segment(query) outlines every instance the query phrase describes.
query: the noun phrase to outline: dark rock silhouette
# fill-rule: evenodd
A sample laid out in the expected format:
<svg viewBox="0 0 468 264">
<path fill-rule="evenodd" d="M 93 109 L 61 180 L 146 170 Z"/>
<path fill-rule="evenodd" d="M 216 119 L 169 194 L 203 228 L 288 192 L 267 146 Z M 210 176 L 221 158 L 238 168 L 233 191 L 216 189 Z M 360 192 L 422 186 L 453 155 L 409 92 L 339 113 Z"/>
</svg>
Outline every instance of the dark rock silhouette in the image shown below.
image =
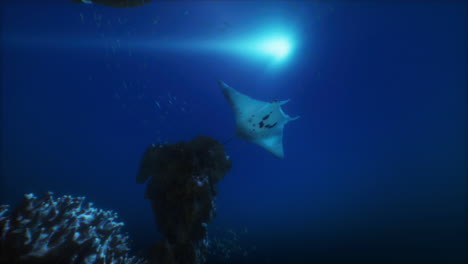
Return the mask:
<svg viewBox="0 0 468 264">
<path fill-rule="evenodd" d="M 78 3 L 91 4 L 95 3 L 99 4 L 112 7 L 123 8 L 135 7 L 143 5 L 148 3 L 152 1 L 150 0 L 70 0 Z"/>
<path fill-rule="evenodd" d="M 205 136 L 198 136 L 187 142 L 182 141 L 172 144 L 166 144 L 150 145 L 143 156 L 137 178 L 137 183 L 143 183 L 149 178 L 146 191 L 145 198 L 150 199 L 155 216 L 157 227 L 163 236 L 162 240 L 155 244 L 152 249 L 153 263 L 166 264 L 187 264 L 204 262 L 207 245 L 206 237 L 208 224 L 215 215 L 216 184 L 231 168 L 231 162 L 225 153 L 224 146 L 213 138 Z"/>
</svg>

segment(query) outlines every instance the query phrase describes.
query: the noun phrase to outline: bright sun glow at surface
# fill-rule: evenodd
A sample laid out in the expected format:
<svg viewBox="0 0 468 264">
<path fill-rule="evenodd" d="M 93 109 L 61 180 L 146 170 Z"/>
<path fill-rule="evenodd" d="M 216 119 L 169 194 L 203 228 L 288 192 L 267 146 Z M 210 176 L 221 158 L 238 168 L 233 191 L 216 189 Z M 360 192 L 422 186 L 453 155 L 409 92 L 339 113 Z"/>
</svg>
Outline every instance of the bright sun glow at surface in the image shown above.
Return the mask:
<svg viewBox="0 0 468 264">
<path fill-rule="evenodd" d="M 220 52 L 226 54 L 234 54 L 250 60 L 258 60 L 276 65 L 284 64 L 292 55 L 296 47 L 295 39 L 291 35 L 285 34 L 270 34 L 256 34 L 253 36 L 238 36 L 233 38 L 219 39 L 193 40 L 180 41 L 171 40 L 163 44 L 162 42 L 156 41 L 151 44 L 152 48 L 156 49 L 165 47 L 177 51 L 181 51 L 186 50 L 194 52 Z"/>
<path fill-rule="evenodd" d="M 222 46 L 225 53 L 235 53 L 239 55 L 248 57 L 250 59 L 268 60 L 273 65 L 280 65 L 285 63 L 292 55 L 296 47 L 295 42 L 293 37 L 287 34 L 263 34 L 259 37 L 257 36 L 252 38 L 246 37 L 225 41 L 215 44 L 215 46 Z"/>
<path fill-rule="evenodd" d="M 177 52 L 191 52 L 195 53 L 202 52 L 215 54 L 220 53 L 228 55 L 235 55 L 242 59 L 257 61 L 273 66 L 284 65 L 298 48 L 298 40 L 292 32 L 278 30 L 267 32 L 255 32 L 224 38 L 208 38 L 204 39 L 194 38 L 170 38 L 146 40 L 123 40 L 110 37 L 104 41 L 100 40 L 88 40 L 72 41 L 68 38 L 59 38 L 47 37 L 33 38 L 28 36 L 10 37 L 8 41 L 15 45 L 23 43 L 29 45 L 33 42 L 36 46 L 41 44 L 45 45 L 69 47 L 89 47 L 105 45 L 111 43 L 114 52 L 118 51 L 122 42 L 127 47 L 142 50 L 150 50 L 154 52 L 164 52 L 168 51 Z"/>
<path fill-rule="evenodd" d="M 289 53 L 291 48 L 291 46 L 288 40 L 284 38 L 276 38 L 274 39 L 270 39 L 263 42 L 260 42 L 259 47 L 259 51 L 271 55 L 277 59 L 281 59 L 286 57 Z"/>
</svg>

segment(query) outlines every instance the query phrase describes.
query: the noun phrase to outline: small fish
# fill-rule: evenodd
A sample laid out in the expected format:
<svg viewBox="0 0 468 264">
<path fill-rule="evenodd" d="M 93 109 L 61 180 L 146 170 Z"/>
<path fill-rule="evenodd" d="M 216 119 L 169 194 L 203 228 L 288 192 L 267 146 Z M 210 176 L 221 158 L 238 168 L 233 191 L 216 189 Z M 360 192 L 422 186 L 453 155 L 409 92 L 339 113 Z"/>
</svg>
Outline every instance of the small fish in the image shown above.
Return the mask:
<svg viewBox="0 0 468 264">
<path fill-rule="evenodd" d="M 159 17 L 155 17 L 157 18 L 153 19 L 153 24 L 158 24 L 159 20 Z"/>
<path fill-rule="evenodd" d="M 160 105 L 158 101 L 155 101 L 156 106 L 160 109 L 161 109 Z"/>
</svg>

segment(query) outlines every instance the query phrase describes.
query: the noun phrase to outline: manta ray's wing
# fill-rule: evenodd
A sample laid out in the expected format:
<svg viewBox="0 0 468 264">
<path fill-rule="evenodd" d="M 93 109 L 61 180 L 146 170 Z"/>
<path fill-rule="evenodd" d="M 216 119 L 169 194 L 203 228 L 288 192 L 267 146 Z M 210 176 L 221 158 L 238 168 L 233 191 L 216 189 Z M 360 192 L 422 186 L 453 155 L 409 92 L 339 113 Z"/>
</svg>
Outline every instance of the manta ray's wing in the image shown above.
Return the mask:
<svg viewBox="0 0 468 264">
<path fill-rule="evenodd" d="M 282 111 L 281 106 L 290 100 L 282 101 L 267 102 L 256 100 L 239 92 L 221 81 L 218 82 L 221 87 L 224 95 L 232 107 L 236 121 L 236 131 L 238 136 L 259 145 L 280 159 L 284 157 L 282 140 L 284 125 L 291 120 L 296 120 L 300 116 L 292 118 Z"/>
</svg>

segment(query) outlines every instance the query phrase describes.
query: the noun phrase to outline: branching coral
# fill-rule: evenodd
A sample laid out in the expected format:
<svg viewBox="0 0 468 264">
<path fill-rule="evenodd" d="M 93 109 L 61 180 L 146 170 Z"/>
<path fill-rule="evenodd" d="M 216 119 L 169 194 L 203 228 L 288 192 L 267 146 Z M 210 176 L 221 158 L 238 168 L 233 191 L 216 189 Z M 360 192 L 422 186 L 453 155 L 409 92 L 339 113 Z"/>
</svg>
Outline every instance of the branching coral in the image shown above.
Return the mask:
<svg viewBox="0 0 468 264">
<path fill-rule="evenodd" d="M 144 260 L 129 256 L 128 235 L 121 233 L 122 223 L 117 221 L 117 213 L 94 208 L 92 203 L 84 204 L 84 197 L 62 196 L 54 200 L 53 193 L 49 192 L 37 199 L 33 194 L 24 194 L 24 199 L 13 212 L 8 215 L 8 205 L 0 206 L 0 263 L 87 263 L 144 264 Z"/>
</svg>

